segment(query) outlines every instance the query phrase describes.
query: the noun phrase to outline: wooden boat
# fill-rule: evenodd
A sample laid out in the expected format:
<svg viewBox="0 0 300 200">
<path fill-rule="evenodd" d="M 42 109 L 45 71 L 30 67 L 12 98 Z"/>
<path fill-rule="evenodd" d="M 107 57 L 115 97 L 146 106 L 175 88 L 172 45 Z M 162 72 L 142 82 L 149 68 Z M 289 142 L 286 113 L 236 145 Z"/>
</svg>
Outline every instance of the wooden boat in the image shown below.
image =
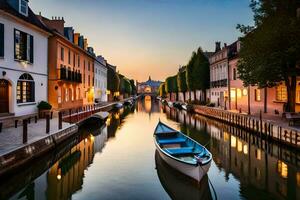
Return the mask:
<svg viewBox="0 0 300 200">
<path fill-rule="evenodd" d="M 126 100 L 124 103 L 125 106 L 129 106 L 133 105 L 133 102 L 130 100 Z"/>
<path fill-rule="evenodd" d="M 115 106 L 115 108 L 119 109 L 123 107 L 123 104 L 121 103 L 116 103 Z"/>
<path fill-rule="evenodd" d="M 199 183 L 193 179 L 175 170 L 171 167 L 162 159 L 157 150 L 156 149 L 155 156 L 155 161 L 157 173 L 159 179 L 163 187 L 170 197 L 172 199 L 179 199 L 200 200 L 198 199 L 205 200 L 212 200 L 212 194 L 210 190 L 208 179 L 208 177 L 206 174 Z"/>
<path fill-rule="evenodd" d="M 210 167 L 212 159 L 212 154 L 203 146 L 179 131 L 177 131 L 161 122 L 159 122 L 155 130 L 154 135 L 154 139 L 156 147 L 160 155 L 165 162 L 175 169 L 188 176 L 200 182 L 203 176 L 206 175 Z"/>
<path fill-rule="evenodd" d="M 170 108 L 174 107 L 173 106 L 173 102 L 169 101 L 167 103 Z"/>
</svg>

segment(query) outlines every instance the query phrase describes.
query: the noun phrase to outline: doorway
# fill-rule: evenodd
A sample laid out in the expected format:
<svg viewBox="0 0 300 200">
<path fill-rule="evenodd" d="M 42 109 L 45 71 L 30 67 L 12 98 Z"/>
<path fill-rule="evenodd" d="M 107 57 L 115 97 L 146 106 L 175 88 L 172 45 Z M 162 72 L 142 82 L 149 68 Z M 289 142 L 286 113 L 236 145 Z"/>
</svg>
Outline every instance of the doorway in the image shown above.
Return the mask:
<svg viewBox="0 0 300 200">
<path fill-rule="evenodd" d="M 0 113 L 8 113 L 9 111 L 9 82 L 7 80 L 1 79 L 0 80 Z"/>
</svg>

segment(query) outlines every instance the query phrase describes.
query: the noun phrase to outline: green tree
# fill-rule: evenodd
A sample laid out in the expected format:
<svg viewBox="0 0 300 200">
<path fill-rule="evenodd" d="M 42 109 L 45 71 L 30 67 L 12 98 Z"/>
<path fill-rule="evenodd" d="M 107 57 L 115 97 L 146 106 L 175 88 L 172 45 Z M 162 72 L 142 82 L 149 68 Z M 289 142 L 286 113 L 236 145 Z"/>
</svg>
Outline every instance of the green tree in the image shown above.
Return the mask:
<svg viewBox="0 0 300 200">
<path fill-rule="evenodd" d="M 178 94 L 177 79 L 177 75 L 173 76 L 171 76 L 166 79 L 165 84 L 166 92 L 172 95 L 172 93 L 176 93 L 176 101 L 178 98 Z"/>
<path fill-rule="evenodd" d="M 120 80 L 118 75 L 112 68 L 108 67 L 107 74 L 107 88 L 111 93 L 118 92 L 119 90 Z"/>
<path fill-rule="evenodd" d="M 132 89 L 130 81 L 128 79 L 122 75 L 120 75 L 121 80 L 120 82 L 120 86 L 119 90 L 121 94 L 125 95 L 126 94 L 130 95 L 132 93 Z"/>
<path fill-rule="evenodd" d="M 135 85 L 135 81 L 132 79 L 131 78 L 130 82 L 132 90 L 131 94 L 134 95 L 137 93 L 137 89 Z"/>
<path fill-rule="evenodd" d="M 293 112 L 295 111 L 296 88 L 296 77 L 300 74 L 299 69 L 300 53 L 300 20 L 297 16 L 297 9 L 300 8 L 300 4 L 299 0 L 252 0 L 250 6 L 254 14 L 254 18 L 255 26 L 250 26 L 238 25 L 237 28 L 246 35 L 240 39 L 241 41 L 240 60 L 238 64 L 238 72 L 240 77 L 244 82 L 245 86 L 252 85 L 257 85 L 261 88 L 266 87 L 273 87 L 283 80 L 287 88 L 287 105 L 286 110 Z"/>
<path fill-rule="evenodd" d="M 185 92 L 186 92 L 188 88 L 187 87 L 186 76 L 186 72 L 185 70 L 181 72 L 178 72 L 177 77 L 178 91 L 183 93 L 184 100 L 185 102 Z"/>
<path fill-rule="evenodd" d="M 196 99 L 196 90 L 200 90 L 202 91 L 204 95 L 204 99 L 206 99 L 205 95 L 206 93 L 206 89 L 210 88 L 209 87 L 210 78 L 209 73 L 209 63 L 208 59 L 202 50 L 200 46 L 197 51 L 198 52 L 193 52 L 189 62 L 188 63 L 186 69 L 186 81 L 189 92 L 194 91 L 194 99 Z"/>
<path fill-rule="evenodd" d="M 165 83 L 161 83 L 158 90 L 159 94 L 159 96 L 164 97 L 165 97 L 166 93 L 165 87 Z"/>
</svg>

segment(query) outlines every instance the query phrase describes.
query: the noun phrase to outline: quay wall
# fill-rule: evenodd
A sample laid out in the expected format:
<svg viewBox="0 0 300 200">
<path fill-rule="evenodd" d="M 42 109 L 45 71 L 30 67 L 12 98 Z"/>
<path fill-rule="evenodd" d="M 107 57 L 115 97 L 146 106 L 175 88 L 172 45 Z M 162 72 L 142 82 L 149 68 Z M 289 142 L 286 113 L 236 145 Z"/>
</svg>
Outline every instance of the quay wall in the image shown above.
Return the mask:
<svg viewBox="0 0 300 200">
<path fill-rule="evenodd" d="M 295 129 L 295 128 L 279 124 L 273 121 L 259 118 L 238 113 L 233 113 L 225 110 L 203 106 L 194 105 L 195 113 L 211 118 L 218 120 L 223 121 L 227 123 L 247 130 L 267 139 L 274 140 L 287 145 L 298 148 L 300 147 L 300 134 L 299 130 Z"/>
</svg>

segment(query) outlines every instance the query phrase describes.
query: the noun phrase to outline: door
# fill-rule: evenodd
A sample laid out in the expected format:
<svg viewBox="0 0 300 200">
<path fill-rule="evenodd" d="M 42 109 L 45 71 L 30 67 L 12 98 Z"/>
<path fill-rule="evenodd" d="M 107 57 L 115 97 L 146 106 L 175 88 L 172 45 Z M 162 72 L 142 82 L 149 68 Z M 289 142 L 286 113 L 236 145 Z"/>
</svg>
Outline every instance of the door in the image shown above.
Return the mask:
<svg viewBox="0 0 300 200">
<path fill-rule="evenodd" d="M 9 111 L 9 82 L 7 80 L 1 79 L 0 80 L 0 113 L 8 113 Z"/>
</svg>

